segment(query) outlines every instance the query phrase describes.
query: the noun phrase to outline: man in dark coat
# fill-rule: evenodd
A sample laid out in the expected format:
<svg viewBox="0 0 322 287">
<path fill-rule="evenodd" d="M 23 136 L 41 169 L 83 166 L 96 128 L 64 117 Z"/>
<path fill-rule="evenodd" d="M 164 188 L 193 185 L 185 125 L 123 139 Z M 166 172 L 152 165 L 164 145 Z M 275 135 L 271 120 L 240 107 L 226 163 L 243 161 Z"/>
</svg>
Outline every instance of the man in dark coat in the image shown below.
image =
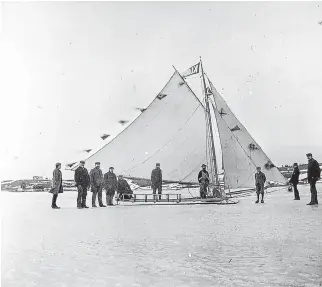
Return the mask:
<svg viewBox="0 0 322 287">
<path fill-rule="evenodd" d="M 198 177 L 198 181 L 200 185 L 200 197 L 202 198 L 206 198 L 209 184 L 210 180 L 209 179 L 209 174 L 207 170 L 206 169 L 206 165 L 204 164 L 202 164 L 202 170 L 199 172 Z"/>
<path fill-rule="evenodd" d="M 298 191 L 297 186 L 299 181 L 299 177 L 300 173 L 299 168 L 297 163 L 294 163 L 293 166 L 293 172 L 291 177 L 289 181 L 293 186 L 294 192 L 294 196 L 295 196 L 294 200 L 300 200 L 299 192 Z"/>
<path fill-rule="evenodd" d="M 114 167 L 110 167 L 108 172 L 104 175 L 104 187 L 106 191 L 106 201 L 107 205 L 113 205 L 113 198 L 115 194 L 115 192 L 117 188 L 117 178 L 114 172 Z"/>
<path fill-rule="evenodd" d="M 118 196 L 121 200 L 124 193 L 124 199 L 131 199 L 132 197 L 133 191 L 132 191 L 130 186 L 127 181 L 123 178 L 123 175 L 119 175 L 118 178 L 117 190 Z"/>
<path fill-rule="evenodd" d="M 96 197 L 98 194 L 98 198 L 99 206 L 102 207 L 107 207 L 103 204 L 102 199 L 102 194 L 103 180 L 103 176 L 102 171 L 100 168 L 100 162 L 96 162 L 95 164 L 95 168 L 90 171 L 90 178 L 92 197 L 92 207 L 97 207 L 96 204 Z"/>
<path fill-rule="evenodd" d="M 60 170 L 61 168 L 61 163 L 56 163 L 56 167 L 54 171 L 53 172 L 53 176 L 52 187 L 49 192 L 53 194 L 52 201 L 52 205 L 50 206 L 54 209 L 59 209 L 61 208 L 57 206 L 56 203 L 58 196 L 59 193 L 63 193 L 62 178 L 62 174 Z"/>
<path fill-rule="evenodd" d="M 263 195 L 262 196 L 261 201 L 261 203 L 264 203 L 264 185 L 266 181 L 266 177 L 264 173 L 262 172 L 261 171 L 261 167 L 257 167 L 257 172 L 255 174 L 255 184 L 256 188 L 257 200 L 256 199 L 255 203 L 259 203 L 259 194 Z"/>
<path fill-rule="evenodd" d="M 77 208 L 81 209 L 82 208 L 88 208 L 88 206 L 86 206 L 86 202 L 87 190 L 89 188 L 90 184 L 90 177 L 86 168 L 84 167 L 85 163 L 84 161 L 80 161 L 80 166 L 75 170 L 75 174 L 74 179 L 75 180 L 78 191 L 77 202 Z"/>
<path fill-rule="evenodd" d="M 162 171 L 160 168 L 160 163 L 157 163 L 156 166 L 156 168 L 152 170 L 151 175 L 151 184 L 154 196 L 156 194 L 156 190 L 158 190 L 159 198 L 159 200 L 161 200 L 162 188 Z"/>
<path fill-rule="evenodd" d="M 320 177 L 321 173 L 321 170 L 319 166 L 319 163 L 314 159 L 313 158 L 311 153 L 309 153 L 306 155 L 308 159 L 308 169 L 307 173 L 308 177 L 308 182 L 310 183 L 311 199 L 310 203 L 307 204 L 309 205 L 317 205 L 318 203 L 316 185 L 316 183 Z"/>
</svg>

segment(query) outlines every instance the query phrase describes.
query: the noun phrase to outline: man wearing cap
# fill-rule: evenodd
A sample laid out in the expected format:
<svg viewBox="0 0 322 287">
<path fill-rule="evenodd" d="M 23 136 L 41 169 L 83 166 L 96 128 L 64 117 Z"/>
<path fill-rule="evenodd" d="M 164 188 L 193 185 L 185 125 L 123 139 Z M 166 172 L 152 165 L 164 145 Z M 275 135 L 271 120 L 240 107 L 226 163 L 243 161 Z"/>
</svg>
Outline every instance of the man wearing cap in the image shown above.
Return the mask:
<svg viewBox="0 0 322 287">
<path fill-rule="evenodd" d="M 160 163 L 157 163 L 156 166 L 156 168 L 152 170 L 151 175 L 151 185 L 153 192 L 154 196 L 156 194 L 156 190 L 158 190 L 159 198 L 159 200 L 161 200 L 162 188 L 162 171 L 160 168 Z"/>
<path fill-rule="evenodd" d="M 57 198 L 59 193 L 63 193 L 62 178 L 62 174 L 60 170 L 61 168 L 61 163 L 56 163 L 56 167 L 54 171 L 53 172 L 53 176 L 52 187 L 50 191 L 50 193 L 54 194 L 53 195 L 51 208 L 52 207 L 53 209 L 57 209 L 61 208 L 56 205 Z"/>
<path fill-rule="evenodd" d="M 293 186 L 294 194 L 294 200 L 300 200 L 299 192 L 298 191 L 297 187 L 299 180 L 299 174 L 300 176 L 299 168 L 297 163 L 294 163 L 293 166 L 293 172 L 291 177 L 289 181 Z"/>
<path fill-rule="evenodd" d="M 106 204 L 109 205 L 113 205 L 113 198 L 115 194 L 115 192 L 117 188 L 117 178 L 114 172 L 114 167 L 110 167 L 108 172 L 104 174 L 104 187 L 106 191 Z"/>
<path fill-rule="evenodd" d="M 100 168 L 100 162 L 96 162 L 95 164 L 95 168 L 93 168 L 90 172 L 90 178 L 92 197 L 92 207 L 97 207 L 96 204 L 96 197 L 98 194 L 98 198 L 99 206 L 101 207 L 105 207 L 105 205 L 103 205 L 102 198 L 102 190 L 103 176 L 102 172 Z"/>
<path fill-rule="evenodd" d="M 261 171 L 261 167 L 257 167 L 257 172 L 255 174 L 255 184 L 256 188 L 257 200 L 256 199 L 255 203 L 259 203 L 259 195 L 260 193 L 262 197 L 261 199 L 261 203 L 264 203 L 264 185 L 266 181 L 266 177 L 264 173 L 262 172 Z"/>
<path fill-rule="evenodd" d="M 123 178 L 123 175 L 119 175 L 118 178 L 117 189 L 118 197 L 121 198 L 124 193 L 124 199 L 131 199 L 132 197 L 133 191 L 132 191 L 130 186 L 127 181 Z"/>
<path fill-rule="evenodd" d="M 80 166 L 75 170 L 75 174 L 74 179 L 75 180 L 78 191 L 77 202 L 77 208 L 81 209 L 82 208 L 88 208 L 88 206 L 86 206 L 86 202 L 87 190 L 90 185 L 90 177 L 86 168 L 84 167 L 85 163 L 84 161 L 80 161 Z"/>
<path fill-rule="evenodd" d="M 200 197 L 202 198 L 206 198 L 207 194 L 208 186 L 210 181 L 209 178 L 209 174 L 207 170 L 206 169 L 206 165 L 204 164 L 202 164 L 202 169 L 198 174 L 198 181 L 200 185 Z"/>
<path fill-rule="evenodd" d="M 316 185 L 316 183 L 320 177 L 321 173 L 320 166 L 319 168 L 319 163 L 314 159 L 313 158 L 311 153 L 309 153 L 306 155 L 308 159 L 308 169 L 307 173 L 308 177 L 308 182 L 310 183 L 311 199 L 310 203 L 306 204 L 309 205 L 317 205 L 318 203 Z"/>
</svg>

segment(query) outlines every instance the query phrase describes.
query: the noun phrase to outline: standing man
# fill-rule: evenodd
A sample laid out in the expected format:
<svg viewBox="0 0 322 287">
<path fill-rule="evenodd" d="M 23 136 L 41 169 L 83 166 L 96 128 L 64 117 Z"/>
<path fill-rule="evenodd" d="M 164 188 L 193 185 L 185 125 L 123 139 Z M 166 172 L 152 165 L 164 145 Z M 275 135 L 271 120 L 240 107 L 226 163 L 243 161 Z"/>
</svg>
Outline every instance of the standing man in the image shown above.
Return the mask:
<svg viewBox="0 0 322 287">
<path fill-rule="evenodd" d="M 209 174 L 207 170 L 206 169 L 206 165 L 204 164 L 202 164 L 202 170 L 199 172 L 198 177 L 198 181 L 200 185 L 200 196 L 201 198 L 205 198 L 207 197 L 207 193 L 208 187 L 210 181 L 209 178 Z"/>
<path fill-rule="evenodd" d="M 63 193 L 62 178 L 62 174 L 60 170 L 61 168 L 61 163 L 56 163 L 56 167 L 53 172 L 53 176 L 52 187 L 50 191 L 53 195 L 52 199 L 52 203 L 51 207 L 54 209 L 59 209 L 61 208 L 56 205 L 56 201 L 59 193 Z"/>
<path fill-rule="evenodd" d="M 74 179 L 75 180 L 78 192 L 77 201 L 77 208 L 79 209 L 84 208 L 88 208 L 88 206 L 86 206 L 86 202 L 87 190 L 90 185 L 90 178 L 87 169 L 84 167 L 85 163 L 84 161 L 80 161 L 80 166 L 75 170 L 75 174 Z"/>
<path fill-rule="evenodd" d="M 93 168 L 90 172 L 90 178 L 92 197 L 92 208 L 97 207 L 96 204 L 96 197 L 98 194 L 98 198 L 99 206 L 101 207 L 105 207 L 107 206 L 103 205 L 102 198 L 102 190 L 103 180 L 103 176 L 102 172 L 100 168 L 100 162 L 96 162 L 95 164 L 95 168 Z"/>
<path fill-rule="evenodd" d="M 293 165 L 293 172 L 289 182 L 290 183 L 293 185 L 294 192 L 294 196 L 295 196 L 294 200 L 300 200 L 299 192 L 298 191 L 297 187 L 299 180 L 299 174 L 300 174 L 298 165 L 299 164 L 295 163 Z"/>
<path fill-rule="evenodd" d="M 104 186 L 106 190 L 106 204 L 109 205 L 113 205 L 113 198 L 115 194 L 115 192 L 117 188 L 117 178 L 114 172 L 114 167 L 110 167 L 108 172 L 104 175 Z"/>
<path fill-rule="evenodd" d="M 313 158 L 311 153 L 306 154 L 306 155 L 308 159 L 308 169 L 307 173 L 308 177 L 308 182 L 310 183 L 311 199 L 310 203 L 306 204 L 309 205 L 317 205 L 318 203 L 317 195 L 316 184 L 317 181 L 320 177 L 321 171 L 319 165 L 319 163 L 314 159 Z"/>
<path fill-rule="evenodd" d="M 160 168 L 160 163 L 156 163 L 156 168 L 152 170 L 151 177 L 151 183 L 154 196 L 156 194 L 156 190 L 158 190 L 159 198 L 159 200 L 161 200 L 162 188 L 162 171 Z"/>
<path fill-rule="evenodd" d="M 262 196 L 261 203 L 264 203 L 264 185 L 266 181 L 266 177 L 264 173 L 262 172 L 261 171 L 261 167 L 257 167 L 257 172 L 255 174 L 255 183 L 256 187 L 257 201 L 256 199 L 255 203 L 259 203 L 259 194 L 263 195 Z"/>
</svg>

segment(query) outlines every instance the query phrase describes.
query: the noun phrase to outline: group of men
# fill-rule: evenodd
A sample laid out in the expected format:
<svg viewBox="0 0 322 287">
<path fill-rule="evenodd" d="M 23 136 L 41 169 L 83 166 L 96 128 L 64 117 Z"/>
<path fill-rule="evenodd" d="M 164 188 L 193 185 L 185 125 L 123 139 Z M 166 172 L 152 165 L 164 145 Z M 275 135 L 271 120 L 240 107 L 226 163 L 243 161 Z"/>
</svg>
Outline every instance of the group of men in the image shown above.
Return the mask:
<svg viewBox="0 0 322 287">
<path fill-rule="evenodd" d="M 306 154 L 308 161 L 308 169 L 307 171 L 308 181 L 310 185 L 311 201 L 306 205 L 317 205 L 318 203 L 316 183 L 319 179 L 321 175 L 321 171 L 318 163 L 313 157 L 311 153 Z M 266 180 L 265 174 L 261 171 L 261 167 L 256 167 L 257 171 L 255 174 L 255 182 L 257 199 L 255 202 L 256 204 L 259 203 L 259 199 L 261 194 L 261 203 L 264 203 L 264 187 Z M 198 179 L 200 186 L 200 198 L 206 198 L 209 184 L 209 174 L 206 169 L 206 165 L 204 163 L 201 170 L 198 175 Z M 293 168 L 293 172 L 289 182 L 293 186 L 294 192 L 294 200 L 300 200 L 299 192 L 297 187 L 299 180 L 299 176 L 300 172 L 299 171 L 298 164 L 294 162 Z"/>
<path fill-rule="evenodd" d="M 100 207 L 106 207 L 103 203 L 102 196 L 102 192 L 104 188 L 106 192 L 106 205 L 113 205 L 113 199 L 116 192 L 120 198 L 124 194 L 124 198 L 131 198 L 131 194 L 133 194 L 131 188 L 125 179 L 120 174 L 117 178 L 114 172 L 114 167 L 110 167 L 108 172 L 103 175 L 102 171 L 100 168 L 100 162 L 95 162 L 95 167 L 89 173 L 85 167 L 85 162 L 80 160 L 80 166 L 75 170 L 75 174 L 74 178 L 78 192 L 77 201 L 77 208 L 81 209 L 84 208 L 89 208 L 86 204 L 87 190 L 90 189 L 92 193 L 92 207 L 96 207 L 96 197 L 98 197 L 98 202 Z"/>
<path fill-rule="evenodd" d="M 307 177 L 308 181 L 310 185 L 311 199 L 307 205 L 318 205 L 318 201 L 317 194 L 316 184 L 319 179 L 321 175 L 321 170 L 319 164 L 313 157 L 311 153 L 306 154 L 308 160 Z M 261 172 L 261 167 L 257 167 L 257 172 L 255 175 L 255 183 L 256 187 L 257 199 L 254 203 L 259 203 L 259 194 L 261 194 L 261 202 L 264 203 L 264 186 L 266 179 L 265 173 Z M 299 180 L 300 171 L 297 163 L 293 163 L 293 172 L 289 182 L 293 186 L 294 194 L 294 200 L 300 200 L 300 196 L 297 187 Z"/>
<path fill-rule="evenodd" d="M 122 195 L 124 199 L 131 199 L 133 192 L 128 182 L 124 179 L 122 175 L 116 176 L 114 172 L 114 168 L 110 167 L 108 172 L 103 175 L 102 171 L 100 168 L 100 162 L 95 162 L 95 167 L 88 173 L 84 161 L 80 161 L 80 165 L 75 171 L 74 177 L 78 191 L 77 202 L 77 209 L 88 208 L 86 204 L 87 190 L 90 189 L 92 193 L 92 207 L 96 207 L 96 197 L 98 197 L 98 202 L 100 207 L 107 207 L 103 204 L 102 195 L 102 190 L 105 189 L 106 193 L 106 205 L 113 205 L 113 199 L 117 191 L 119 199 Z M 308 181 L 310 183 L 311 199 L 309 205 L 318 205 L 316 182 L 320 179 L 321 171 L 318 162 L 313 158 L 311 153 L 307 153 L 308 163 L 308 171 L 307 169 Z M 57 162 L 53 175 L 53 187 L 50 191 L 53 193 L 52 208 L 59 208 L 56 204 L 58 194 L 63 192 L 62 185 L 61 164 Z M 159 198 L 161 201 L 162 187 L 162 171 L 160 167 L 160 163 L 157 163 L 151 174 L 151 184 L 154 196 L 157 190 Z M 254 203 L 259 203 L 259 197 L 261 194 L 261 203 L 264 203 L 264 187 L 266 180 L 265 174 L 261 171 L 261 167 L 257 167 L 257 171 L 255 174 L 255 182 L 257 199 Z M 204 163 L 202 169 L 198 174 L 198 181 L 200 185 L 200 198 L 207 198 L 209 182 L 209 174 Z M 297 188 L 299 180 L 299 171 L 298 164 L 294 163 L 294 168 L 289 183 L 293 185 L 295 200 L 300 200 L 299 192 Z"/>
<path fill-rule="evenodd" d="M 85 162 L 80 160 L 80 166 L 75 170 L 75 174 L 74 179 L 75 180 L 78 192 L 77 201 L 77 208 L 81 209 L 84 208 L 89 208 L 86 204 L 87 191 L 90 187 L 92 194 L 92 207 L 96 207 L 96 197 L 98 197 L 98 202 L 100 207 L 107 207 L 103 204 L 102 197 L 102 190 L 105 189 L 106 193 L 106 205 L 113 205 L 113 199 L 116 191 L 120 199 L 123 195 L 123 199 L 131 199 L 133 192 L 130 186 L 127 181 L 123 177 L 123 175 L 119 175 L 117 178 L 114 172 L 114 167 L 110 167 L 108 172 L 103 175 L 102 171 L 100 168 L 100 162 L 95 162 L 95 167 L 89 173 L 85 167 Z M 155 169 L 152 170 L 151 177 L 152 188 L 155 195 L 157 190 L 161 200 L 162 188 L 162 171 L 160 168 L 160 163 L 157 163 Z"/>
<path fill-rule="evenodd" d="M 311 199 L 309 203 L 306 205 L 318 205 L 318 200 L 317 193 L 316 184 L 319 179 L 321 175 L 321 170 L 319 164 L 313 157 L 311 153 L 307 153 L 309 154 L 306 154 L 308 161 L 307 174 L 307 178 L 308 182 L 310 185 Z M 300 173 L 299 168 L 297 163 L 293 163 L 293 172 L 289 182 L 293 187 L 294 191 L 294 200 L 300 200 L 299 192 L 297 188 L 297 186 L 299 182 L 299 177 Z"/>
</svg>

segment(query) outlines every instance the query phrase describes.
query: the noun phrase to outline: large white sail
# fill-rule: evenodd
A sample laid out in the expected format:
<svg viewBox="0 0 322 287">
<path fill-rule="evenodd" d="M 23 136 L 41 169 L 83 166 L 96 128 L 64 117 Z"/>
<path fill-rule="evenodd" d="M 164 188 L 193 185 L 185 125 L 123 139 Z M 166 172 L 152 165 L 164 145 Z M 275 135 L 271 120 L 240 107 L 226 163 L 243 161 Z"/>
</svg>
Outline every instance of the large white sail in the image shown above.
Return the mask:
<svg viewBox="0 0 322 287">
<path fill-rule="evenodd" d="M 127 177 L 150 179 L 151 171 L 154 168 L 156 163 L 160 163 L 164 180 L 179 182 L 197 182 L 197 175 L 202 163 L 206 162 L 206 129 L 204 109 L 202 104 L 190 89 L 178 72 L 175 72 L 167 84 L 143 113 L 131 124 L 115 138 L 97 152 L 85 160 L 87 168 L 93 168 L 96 161 L 100 161 L 103 172 L 107 172 L 110 166 L 114 166 L 116 174 L 122 174 Z"/>
<path fill-rule="evenodd" d="M 246 154 L 236 138 L 226 123 L 221 116 L 216 108 L 212 106 L 214 111 L 220 136 L 222 155 L 224 174 L 225 188 L 232 188 L 254 187 L 254 174 L 256 170 L 256 165 L 252 161 Z"/>
<path fill-rule="evenodd" d="M 209 80 L 210 91 L 213 95 L 215 103 L 215 107 L 217 111 L 216 116 L 217 117 L 218 129 L 221 141 L 223 152 L 223 157 L 225 173 L 230 179 L 227 183 L 230 188 L 247 187 L 254 186 L 254 180 L 251 175 L 256 171 L 255 167 L 260 166 L 265 174 L 268 181 L 286 183 L 286 180 L 277 168 L 267 156 L 259 145 L 251 136 L 245 128 L 234 115 L 224 100 Z M 243 169 L 246 161 L 250 168 L 248 177 L 252 179 L 251 181 L 246 181 L 247 173 L 241 173 L 242 181 L 238 179 L 238 185 L 234 178 L 237 171 Z M 230 148 L 232 157 L 235 157 L 235 165 L 231 163 L 232 159 L 231 159 L 229 150 Z M 236 145 L 240 145 L 240 148 L 236 149 Z M 234 155 L 238 152 L 238 156 Z M 240 168 L 242 164 L 243 168 Z"/>
</svg>

